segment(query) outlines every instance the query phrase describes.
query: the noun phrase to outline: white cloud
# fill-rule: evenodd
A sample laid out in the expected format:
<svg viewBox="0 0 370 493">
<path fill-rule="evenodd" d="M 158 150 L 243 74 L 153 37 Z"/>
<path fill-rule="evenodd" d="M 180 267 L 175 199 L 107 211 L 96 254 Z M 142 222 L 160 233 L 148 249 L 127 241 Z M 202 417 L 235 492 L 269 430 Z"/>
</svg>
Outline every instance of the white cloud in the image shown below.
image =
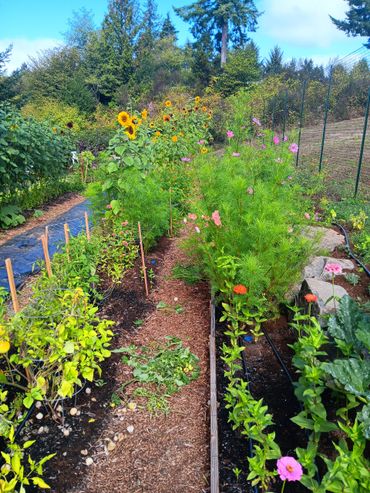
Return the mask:
<svg viewBox="0 0 370 493">
<path fill-rule="evenodd" d="M 345 19 L 345 12 L 348 11 L 348 3 L 344 0 L 265 0 L 264 5 L 264 14 L 260 19 L 260 30 L 270 37 L 276 40 L 276 44 L 285 43 L 290 43 L 300 47 L 309 47 L 313 49 L 317 48 L 322 49 L 329 48 L 333 43 L 348 40 L 348 38 L 344 32 L 337 29 L 330 19 L 329 14 L 336 18 L 341 19 Z"/>
<path fill-rule="evenodd" d="M 43 38 L 31 40 L 26 38 L 20 38 L 12 39 L 0 39 L 0 52 L 4 51 L 11 43 L 13 46 L 10 59 L 6 66 L 7 73 L 9 74 L 24 63 L 29 62 L 29 56 L 34 57 L 44 50 L 50 49 L 55 47 L 61 45 L 61 41 L 51 38 Z"/>
</svg>

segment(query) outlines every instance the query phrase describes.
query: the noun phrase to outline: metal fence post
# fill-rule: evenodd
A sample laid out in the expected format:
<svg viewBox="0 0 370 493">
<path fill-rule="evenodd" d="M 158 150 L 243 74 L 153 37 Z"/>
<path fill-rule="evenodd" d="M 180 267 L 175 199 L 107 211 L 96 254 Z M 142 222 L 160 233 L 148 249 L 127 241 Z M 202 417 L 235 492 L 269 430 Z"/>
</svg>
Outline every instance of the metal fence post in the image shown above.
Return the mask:
<svg viewBox="0 0 370 493">
<path fill-rule="evenodd" d="M 288 101 L 288 91 L 286 88 L 285 93 L 284 103 L 283 118 L 283 125 L 282 140 L 284 141 L 286 126 L 287 113 Z"/>
<path fill-rule="evenodd" d="M 273 100 L 272 113 L 271 129 L 272 131 L 271 144 L 273 141 L 274 132 L 275 118 L 276 100 L 276 95 Z"/>
<path fill-rule="evenodd" d="M 366 108 L 365 112 L 365 116 L 364 123 L 362 139 L 360 151 L 358 166 L 356 179 L 355 190 L 354 196 L 356 197 L 358 192 L 359 185 L 361 173 L 362 163 L 364 151 L 365 143 L 367 128 L 369 114 L 370 100 L 370 88 L 369 88 Z"/>
<path fill-rule="evenodd" d="M 303 83 L 302 94 L 301 102 L 300 115 L 299 131 L 298 136 L 298 148 L 296 156 L 296 167 L 298 167 L 301 142 L 301 136 L 303 124 L 304 114 L 304 104 L 306 88 L 307 83 L 307 79 L 305 79 Z"/>
<path fill-rule="evenodd" d="M 331 67 L 330 70 L 329 80 L 325 106 L 324 121 L 321 146 L 320 156 L 319 167 L 319 172 L 321 172 L 322 168 L 322 164 L 324 152 L 324 148 L 326 132 L 327 120 L 330 103 L 330 96 L 332 83 L 333 67 Z"/>
</svg>

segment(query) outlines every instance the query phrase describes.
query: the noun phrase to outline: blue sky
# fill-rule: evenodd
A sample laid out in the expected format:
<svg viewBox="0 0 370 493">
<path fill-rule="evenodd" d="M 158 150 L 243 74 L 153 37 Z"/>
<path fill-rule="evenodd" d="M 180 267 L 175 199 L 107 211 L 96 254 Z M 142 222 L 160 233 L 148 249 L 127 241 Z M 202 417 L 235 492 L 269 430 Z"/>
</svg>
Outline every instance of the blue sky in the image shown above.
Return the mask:
<svg viewBox="0 0 370 493">
<path fill-rule="evenodd" d="M 366 38 L 350 38 L 336 28 L 329 19 L 329 14 L 342 19 L 349 5 L 343 0 L 255 0 L 255 4 L 260 11 L 264 12 L 259 21 L 259 27 L 256 33 L 251 33 L 251 37 L 260 48 L 261 58 L 266 57 L 273 46 L 277 44 L 282 48 L 286 59 L 293 57 L 300 58 L 311 57 L 318 63 L 325 63 L 336 57 L 341 57 L 359 48 Z M 67 28 L 69 19 L 74 11 L 84 7 L 93 11 L 96 24 L 99 25 L 106 11 L 108 0 L 0 0 L 0 52 L 13 42 L 13 56 L 7 67 L 9 72 L 42 50 L 56 46 L 64 41 L 62 34 Z M 178 30 L 180 43 L 184 43 L 190 36 L 188 28 L 174 13 L 172 7 L 189 4 L 192 0 L 171 1 L 158 1 L 160 14 L 164 16 L 169 11 Z"/>
</svg>

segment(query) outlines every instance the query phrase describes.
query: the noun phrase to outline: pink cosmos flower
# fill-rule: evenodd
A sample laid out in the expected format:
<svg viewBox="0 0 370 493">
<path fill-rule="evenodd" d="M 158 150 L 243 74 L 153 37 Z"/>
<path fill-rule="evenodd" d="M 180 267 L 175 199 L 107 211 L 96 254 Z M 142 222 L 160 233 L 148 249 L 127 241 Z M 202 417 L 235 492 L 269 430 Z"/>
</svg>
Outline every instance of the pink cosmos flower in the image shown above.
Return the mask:
<svg viewBox="0 0 370 493">
<path fill-rule="evenodd" d="M 334 263 L 327 263 L 324 268 L 325 271 L 333 274 L 334 275 L 338 275 L 342 273 L 342 267 L 340 264 Z"/>
<path fill-rule="evenodd" d="M 198 233 L 199 235 L 200 232 L 200 228 L 198 226 L 194 226 L 196 227 L 194 228 L 197 234 Z"/>
<path fill-rule="evenodd" d="M 200 145 L 203 145 L 207 142 L 203 139 L 202 139 L 198 141 L 199 146 Z"/>
<path fill-rule="evenodd" d="M 212 219 L 215 225 L 218 227 L 222 226 L 222 221 L 221 223 L 220 215 L 218 210 L 215 210 L 212 214 Z"/>
<path fill-rule="evenodd" d="M 264 144 L 262 144 L 261 147 L 261 149 L 264 149 L 262 150 L 266 149 L 266 145 Z"/>
<path fill-rule="evenodd" d="M 233 131 L 229 130 L 227 132 L 227 137 L 230 139 L 234 137 L 234 135 Z"/>
<path fill-rule="evenodd" d="M 240 157 L 240 153 L 236 152 L 233 152 L 232 155 L 234 157 Z"/>
<path fill-rule="evenodd" d="M 308 221 L 310 218 L 310 214 L 309 213 L 305 213 L 304 216 Z"/>
<path fill-rule="evenodd" d="M 248 187 L 247 189 L 247 193 L 250 195 L 253 195 L 254 194 L 254 190 L 253 187 Z"/>
<path fill-rule="evenodd" d="M 191 158 L 187 157 L 182 157 L 181 160 L 183 162 L 190 162 L 191 160 Z"/>
<path fill-rule="evenodd" d="M 197 219 L 197 215 L 194 213 L 189 213 L 188 216 L 188 218 L 192 220 L 196 220 Z"/>
<path fill-rule="evenodd" d="M 302 478 L 303 474 L 303 470 L 301 464 L 294 458 L 289 456 L 285 456 L 278 459 L 277 464 L 277 470 L 281 480 L 284 481 L 298 481 Z"/>
<path fill-rule="evenodd" d="M 296 143 L 292 143 L 289 147 L 289 151 L 291 151 L 293 153 L 297 153 L 299 148 L 297 144 Z"/>
<path fill-rule="evenodd" d="M 276 135 L 275 134 L 273 138 L 273 142 L 276 146 L 277 145 L 280 143 L 280 140 L 278 136 Z"/>
<path fill-rule="evenodd" d="M 253 123 L 258 126 L 261 126 L 261 123 L 259 119 L 255 117 L 252 119 L 252 121 Z"/>
<path fill-rule="evenodd" d="M 288 137 L 285 135 L 283 139 L 284 142 L 287 142 L 288 141 Z"/>
</svg>

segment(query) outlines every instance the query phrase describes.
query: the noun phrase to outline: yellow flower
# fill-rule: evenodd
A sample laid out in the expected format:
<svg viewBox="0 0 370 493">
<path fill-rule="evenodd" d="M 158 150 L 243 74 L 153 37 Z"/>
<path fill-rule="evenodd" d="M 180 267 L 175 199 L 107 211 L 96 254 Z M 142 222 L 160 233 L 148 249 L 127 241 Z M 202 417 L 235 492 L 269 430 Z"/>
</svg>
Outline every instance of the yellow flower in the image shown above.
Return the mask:
<svg viewBox="0 0 370 493">
<path fill-rule="evenodd" d="M 201 154 L 205 154 L 208 153 L 208 149 L 206 147 L 202 147 L 200 150 Z"/>
<path fill-rule="evenodd" d="M 171 107 L 172 106 L 172 102 L 170 100 L 166 100 L 164 104 L 165 104 L 166 107 Z"/>
<path fill-rule="evenodd" d="M 55 135 L 57 132 L 57 128 L 55 127 L 53 127 L 52 130 Z"/>
<path fill-rule="evenodd" d="M 178 136 L 174 135 L 176 136 L 172 136 L 172 138 L 171 138 L 173 142 L 177 142 L 178 140 Z"/>
<path fill-rule="evenodd" d="M 154 122 L 150 122 L 149 126 L 150 128 L 154 128 L 155 125 Z"/>
<path fill-rule="evenodd" d="M 201 100 L 200 96 L 196 96 L 195 99 L 195 103 L 198 104 L 199 104 L 199 103 Z"/>
<path fill-rule="evenodd" d="M 141 115 L 144 121 L 145 119 L 146 121 L 148 114 L 148 113 L 147 109 L 144 109 L 141 113 Z"/>
<path fill-rule="evenodd" d="M 138 125 L 139 124 L 139 120 L 137 116 L 135 115 L 133 115 L 131 121 L 134 125 Z"/>
<path fill-rule="evenodd" d="M 179 134 L 182 138 L 184 136 L 184 132 L 180 131 L 182 132 L 179 132 Z"/>
<path fill-rule="evenodd" d="M 155 136 L 159 137 L 161 134 L 161 132 L 160 131 L 156 131 L 155 134 Z"/>
<path fill-rule="evenodd" d="M 124 111 L 119 113 L 117 118 L 120 125 L 125 127 L 129 125 L 130 125 L 131 121 L 130 115 L 126 112 L 125 113 Z"/>
<path fill-rule="evenodd" d="M 127 129 L 124 133 L 128 136 L 130 140 L 132 140 L 136 139 L 136 129 L 135 125 L 131 124 L 126 127 Z"/>
<path fill-rule="evenodd" d="M 202 108 L 201 108 L 203 112 L 207 112 L 207 107 L 206 106 L 202 106 Z"/>
<path fill-rule="evenodd" d="M 0 341 L 0 354 L 4 354 L 8 352 L 10 348 L 10 344 L 9 341 L 1 340 Z"/>
</svg>

